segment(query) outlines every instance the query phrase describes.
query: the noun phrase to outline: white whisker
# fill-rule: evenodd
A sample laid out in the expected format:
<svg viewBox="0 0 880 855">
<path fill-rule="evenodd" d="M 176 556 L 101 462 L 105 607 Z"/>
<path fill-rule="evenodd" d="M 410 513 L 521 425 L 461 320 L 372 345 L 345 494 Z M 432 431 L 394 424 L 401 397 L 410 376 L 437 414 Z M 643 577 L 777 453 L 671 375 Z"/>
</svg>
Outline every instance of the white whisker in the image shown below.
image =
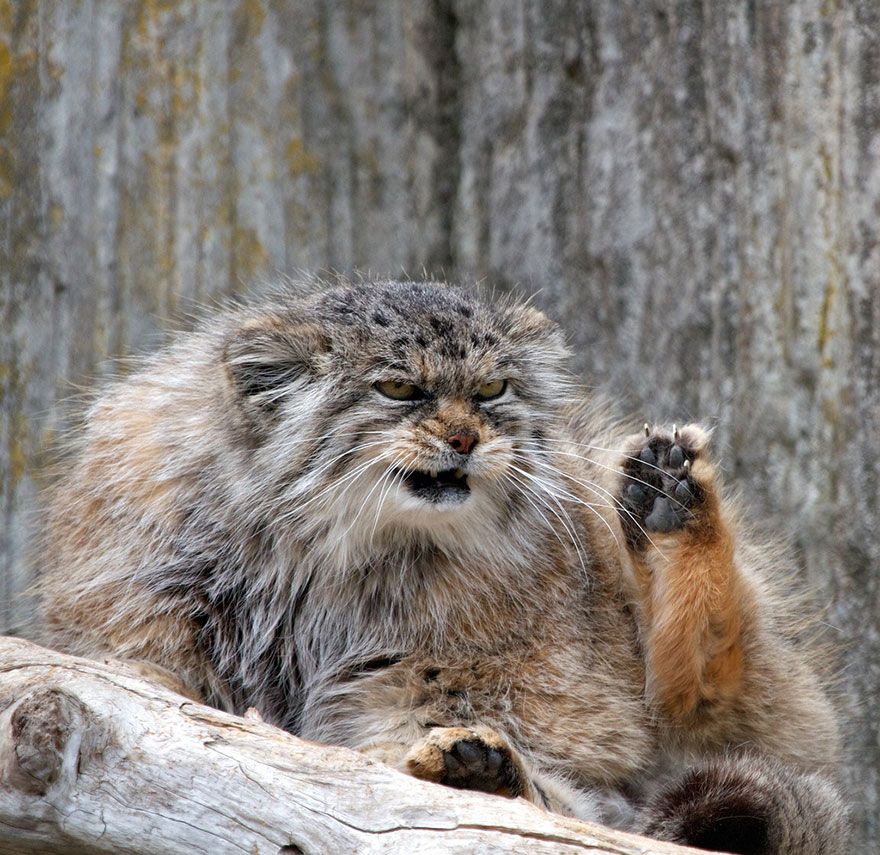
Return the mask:
<svg viewBox="0 0 880 855">
<path fill-rule="evenodd" d="M 394 486 L 396 480 L 398 480 L 398 488 L 405 475 L 405 470 L 394 465 L 400 459 L 398 455 L 388 467 L 381 480 L 388 482 L 386 488 L 381 493 L 376 505 L 376 513 L 374 522 L 370 533 L 369 540 L 370 544 L 372 544 L 383 506 L 386 499 L 391 490 Z"/>
<path fill-rule="evenodd" d="M 557 511 L 545 504 L 545 508 L 556 517 L 570 538 L 574 549 L 578 557 L 584 577 L 588 582 L 589 576 L 583 556 L 584 548 L 583 544 L 579 537 Z M 508 476 L 517 482 L 524 495 L 529 494 L 540 500 L 542 495 L 521 481 L 509 472 Z M 558 501 L 555 502 L 569 522 L 574 523 L 562 508 Z M 545 517 L 541 514 L 554 533 L 559 537 L 558 533 Z M 510 467 L 521 474 L 526 474 L 515 467 Z M 550 498 L 554 498 L 548 491 L 544 491 Z"/>
<path fill-rule="evenodd" d="M 557 485 L 553 484 L 549 485 L 541 479 L 512 464 L 511 468 L 545 490 L 546 494 L 551 498 L 559 509 L 566 517 L 569 522 L 574 526 L 574 523 L 561 504 L 556 494 Z M 577 502 L 583 501 L 574 496 L 563 491 L 564 497 Z M 594 507 L 589 509 L 601 519 L 603 518 Z M 583 550 L 583 545 L 578 536 L 572 532 L 569 533 L 576 538 Z M 548 504 L 547 509 L 556 515 L 553 509 Z M 583 559 L 579 552 L 582 566 L 583 566 Z M 590 507 L 588 503 L 583 503 L 585 506 Z M 583 571 L 587 572 L 585 566 Z M 555 489 L 547 489 L 551 487 Z M 614 536 L 612 531 L 612 537 Z"/>
<path fill-rule="evenodd" d="M 683 508 L 687 507 L 672 495 L 650 483 L 627 473 L 618 468 L 602 463 L 592 458 L 574 453 L 555 450 L 544 450 L 536 449 L 529 445 L 529 450 L 540 453 L 577 458 L 593 465 L 609 471 L 655 490 L 675 504 Z M 625 455 L 626 459 L 637 460 L 650 468 L 654 468 L 662 474 L 669 474 L 663 469 L 653 464 L 648 464 L 635 457 Z"/>
<path fill-rule="evenodd" d="M 584 481 L 548 463 L 541 463 L 558 474 L 570 480 L 599 495 L 605 494 L 614 504 L 612 510 L 616 510 L 626 515 L 654 548 L 660 551 L 657 545 L 640 523 L 638 519 L 624 504 L 622 500 L 618 498 L 610 491 L 600 485 Z M 530 453 L 549 456 L 558 453 L 537 450 L 530 448 Z"/>
<path fill-rule="evenodd" d="M 508 472 L 502 475 L 502 481 L 508 482 L 520 491 L 529 503 L 544 521 L 549 531 L 556 537 L 563 549 L 567 547 L 555 527 L 541 510 L 539 505 L 530 497 L 534 495 L 538 499 L 538 495 L 515 477 Z"/>
<path fill-rule="evenodd" d="M 339 538 L 343 541 L 348 534 L 356 524 L 368 501 L 384 479 L 379 479 L 370 489 L 365 497 L 352 521 Z M 390 455 L 387 455 L 379 459 L 386 459 L 390 458 Z M 392 471 L 392 467 L 389 466 L 386 471 Z"/>
<path fill-rule="evenodd" d="M 604 453 L 617 455 L 624 459 L 639 463 L 662 474 L 666 474 L 666 470 L 655 464 L 649 463 L 636 456 L 626 453 L 624 449 L 616 449 L 599 446 L 570 439 L 559 440 L 543 437 L 539 442 L 544 442 L 579 447 L 586 448 Z M 593 464 L 625 475 L 620 469 L 601 463 L 593 458 L 569 453 L 570 456 L 578 457 Z"/>
<path fill-rule="evenodd" d="M 559 484 L 553 484 L 555 490 L 561 490 L 563 497 L 575 503 L 583 506 L 589 509 L 596 517 L 606 527 L 615 543 L 619 547 L 619 541 L 609 522 L 597 511 L 598 507 L 614 511 L 614 507 L 606 504 L 596 505 L 585 501 L 581 498 L 564 489 Z M 537 479 L 521 470 L 517 470 L 527 477 L 531 477 L 541 483 L 540 479 Z M 558 504 L 558 499 L 554 498 Z"/>
</svg>

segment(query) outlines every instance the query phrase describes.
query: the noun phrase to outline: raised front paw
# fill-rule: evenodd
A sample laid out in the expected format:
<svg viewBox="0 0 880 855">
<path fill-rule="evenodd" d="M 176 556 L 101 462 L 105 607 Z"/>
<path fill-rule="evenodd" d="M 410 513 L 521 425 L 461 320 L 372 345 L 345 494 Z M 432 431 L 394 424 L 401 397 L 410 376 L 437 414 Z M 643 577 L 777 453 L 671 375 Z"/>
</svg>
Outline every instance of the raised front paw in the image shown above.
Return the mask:
<svg viewBox="0 0 880 855">
<path fill-rule="evenodd" d="M 530 798 L 533 794 L 523 765 L 511 747 L 494 731 L 487 727 L 477 726 L 472 728 L 454 727 L 432 729 L 427 736 L 412 747 L 404 759 L 404 769 L 415 777 L 461 789 L 469 789 L 512 797 L 523 796 Z"/>
<path fill-rule="evenodd" d="M 674 427 L 670 430 L 650 428 L 646 423 L 644 433 L 629 444 L 623 464 L 619 514 L 628 544 L 632 547 L 644 546 L 653 533 L 664 534 L 680 531 L 694 524 L 713 490 L 714 470 L 704 456 L 709 434 L 697 425 L 688 425 L 680 429 Z"/>
</svg>

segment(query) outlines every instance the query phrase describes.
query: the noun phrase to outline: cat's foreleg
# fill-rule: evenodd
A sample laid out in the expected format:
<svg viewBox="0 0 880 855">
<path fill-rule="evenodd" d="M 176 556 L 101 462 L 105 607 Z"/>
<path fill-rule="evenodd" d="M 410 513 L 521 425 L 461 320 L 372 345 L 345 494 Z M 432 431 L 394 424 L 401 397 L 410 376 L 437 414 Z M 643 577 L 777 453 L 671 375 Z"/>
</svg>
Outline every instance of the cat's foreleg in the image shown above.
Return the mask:
<svg viewBox="0 0 880 855">
<path fill-rule="evenodd" d="M 739 693 L 744 673 L 744 628 L 754 612 L 751 590 L 736 569 L 733 532 L 721 498 L 716 468 L 707 454 L 708 433 L 696 424 L 680 428 L 648 430 L 629 443 L 623 469 L 620 518 L 641 593 L 642 631 L 645 645 L 649 695 L 654 704 L 671 718 L 680 722 L 697 712 L 724 708 Z"/>
</svg>

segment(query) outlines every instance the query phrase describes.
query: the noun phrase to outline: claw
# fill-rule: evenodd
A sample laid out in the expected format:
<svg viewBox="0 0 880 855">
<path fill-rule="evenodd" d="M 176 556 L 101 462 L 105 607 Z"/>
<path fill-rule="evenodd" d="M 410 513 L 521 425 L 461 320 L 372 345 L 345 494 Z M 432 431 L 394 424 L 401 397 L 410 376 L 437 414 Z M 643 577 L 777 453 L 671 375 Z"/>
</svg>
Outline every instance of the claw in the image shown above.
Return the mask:
<svg viewBox="0 0 880 855">
<path fill-rule="evenodd" d="M 650 436 L 650 428 L 648 423 L 647 422 L 644 424 L 644 428 L 645 436 L 648 437 Z"/>
<path fill-rule="evenodd" d="M 686 472 L 689 470 L 691 463 L 690 459 L 685 459 L 684 463 L 683 464 L 684 471 Z"/>
</svg>

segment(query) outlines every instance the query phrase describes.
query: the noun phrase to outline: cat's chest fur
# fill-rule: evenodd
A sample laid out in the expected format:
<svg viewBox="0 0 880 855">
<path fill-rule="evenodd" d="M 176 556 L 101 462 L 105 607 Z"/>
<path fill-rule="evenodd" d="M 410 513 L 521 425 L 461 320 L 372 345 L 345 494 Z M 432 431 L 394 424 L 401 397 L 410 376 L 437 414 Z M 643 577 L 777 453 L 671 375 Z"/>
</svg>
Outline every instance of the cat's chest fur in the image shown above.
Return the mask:
<svg viewBox="0 0 880 855">
<path fill-rule="evenodd" d="M 551 559 L 532 564 L 527 577 L 519 567 L 507 578 L 500 568 L 454 566 L 435 556 L 433 566 L 406 565 L 408 576 L 402 581 L 390 561 L 381 567 L 391 585 L 362 579 L 358 593 L 304 611 L 297 634 L 305 645 L 318 636 L 333 641 L 311 661 L 312 671 L 301 674 L 302 702 L 296 728 L 304 737 L 356 747 L 411 726 L 414 739 L 421 728 L 487 721 L 528 749 L 540 752 L 551 767 L 558 763 L 579 770 L 585 780 L 604 777 L 623 779 L 642 763 L 653 742 L 640 687 L 644 682 L 631 614 L 600 575 L 586 580 Z M 386 714 L 389 709 L 407 711 L 397 717 Z M 630 752 L 621 755 L 619 744 L 631 745 Z"/>
</svg>

